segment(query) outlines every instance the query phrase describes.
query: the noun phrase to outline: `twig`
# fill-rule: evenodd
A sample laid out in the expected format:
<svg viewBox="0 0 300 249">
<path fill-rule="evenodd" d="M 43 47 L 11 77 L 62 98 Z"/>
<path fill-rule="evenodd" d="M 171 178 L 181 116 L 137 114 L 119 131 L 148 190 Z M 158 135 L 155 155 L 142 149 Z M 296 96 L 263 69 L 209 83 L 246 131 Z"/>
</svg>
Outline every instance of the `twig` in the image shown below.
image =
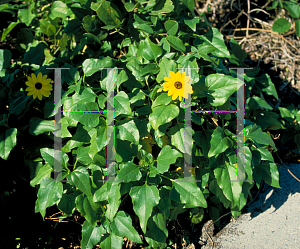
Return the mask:
<svg viewBox="0 0 300 249">
<path fill-rule="evenodd" d="M 249 31 L 250 19 L 249 20 L 250 12 L 250 0 L 247 0 L 247 4 L 248 8 L 247 13 L 248 13 L 247 24 L 246 37 L 250 36 L 249 35 Z"/>
</svg>

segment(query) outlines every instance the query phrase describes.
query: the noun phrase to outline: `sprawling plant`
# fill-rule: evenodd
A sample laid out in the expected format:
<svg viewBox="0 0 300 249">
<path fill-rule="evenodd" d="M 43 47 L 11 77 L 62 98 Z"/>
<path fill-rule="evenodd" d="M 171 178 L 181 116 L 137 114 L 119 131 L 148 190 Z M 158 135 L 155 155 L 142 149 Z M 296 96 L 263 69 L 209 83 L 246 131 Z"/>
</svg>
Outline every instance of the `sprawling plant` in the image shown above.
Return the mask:
<svg viewBox="0 0 300 249">
<path fill-rule="evenodd" d="M 237 80 L 237 70 L 229 67 L 248 67 L 244 62 L 246 54 L 234 39 L 230 39 L 230 48 L 226 46 L 221 33 L 207 22 L 205 16 L 194 16 L 194 0 L 149 0 L 115 1 L 68 0 L 64 1 L 29 1 L 18 5 L 6 4 L 0 5 L 0 11 L 17 13 L 17 18 L 2 33 L 2 42 L 13 29 L 18 29 L 19 49 L 24 56 L 20 59 L 14 58 L 9 50 L 0 50 L 1 100 L 0 155 L 6 161 L 21 136 L 25 153 L 24 161 L 31 171 L 30 184 L 37 190 L 36 210 L 44 218 L 48 207 L 55 205 L 68 217 L 78 210 L 85 219 L 82 229 L 81 248 L 93 248 L 98 242 L 103 249 L 122 247 L 124 236 L 133 241 L 154 248 L 166 248 L 169 242 L 167 225 L 181 213 L 189 212 L 191 223 L 199 223 L 205 215 L 216 221 L 225 209 L 230 208 L 232 215 L 236 218 L 251 197 L 250 189 L 256 184 L 258 188 L 262 180 L 272 186 L 279 188 L 279 175 L 270 148 L 277 149 L 267 130 L 285 129 L 287 125 L 294 131 L 293 143 L 299 147 L 300 111 L 294 108 L 276 108 L 265 101 L 263 95 L 271 95 L 278 99 L 276 90 L 268 74 L 259 74 L 259 68 L 245 70 L 245 122 L 244 137 L 245 161 L 245 181 L 236 182 L 237 163 L 237 113 L 211 113 L 216 110 L 237 110 L 237 89 L 243 86 L 243 82 Z M 210 113 L 191 113 L 192 132 L 192 169 L 190 178 L 184 178 L 185 130 L 186 98 L 191 98 L 192 111 L 210 109 Z M 56 161 L 54 145 L 56 105 L 61 105 L 62 168 L 61 177 L 68 182 L 57 181 L 54 177 L 54 165 Z M 115 159 L 115 182 L 105 181 L 107 173 L 107 130 L 114 128 Z M 70 68 L 62 71 L 62 84 L 61 103 L 54 103 L 54 89 L 61 86 L 55 85 L 54 72 L 54 68 Z M 107 124 L 108 89 L 112 86 L 114 90 L 114 127 Z M 138 217 L 137 223 L 133 224 L 134 217 Z M 189 74 L 185 72 L 184 68 L 190 68 Z M 109 74 L 107 68 L 114 68 Z"/>
</svg>

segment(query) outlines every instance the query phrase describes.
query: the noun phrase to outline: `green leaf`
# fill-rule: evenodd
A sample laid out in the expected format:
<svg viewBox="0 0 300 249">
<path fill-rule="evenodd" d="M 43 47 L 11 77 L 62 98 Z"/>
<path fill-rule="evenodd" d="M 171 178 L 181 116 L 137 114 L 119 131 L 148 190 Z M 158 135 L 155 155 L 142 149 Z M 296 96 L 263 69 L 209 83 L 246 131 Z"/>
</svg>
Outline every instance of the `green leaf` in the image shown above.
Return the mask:
<svg viewBox="0 0 300 249">
<path fill-rule="evenodd" d="M 232 38 L 230 40 L 231 49 L 230 53 L 231 51 L 231 57 L 232 59 L 236 59 L 240 62 L 242 63 L 246 58 L 247 57 L 247 53 L 243 50 L 237 41 Z"/>
<path fill-rule="evenodd" d="M 170 0 L 162 0 L 157 2 L 156 3 L 156 4 L 153 9 L 150 13 L 150 15 L 157 15 L 165 13 L 169 13 L 173 11 L 174 7 L 173 2 Z"/>
<path fill-rule="evenodd" d="M 132 115 L 130 104 L 128 96 L 124 91 L 120 91 L 114 98 L 115 112 L 115 117 L 119 116 L 120 114 L 131 115 Z"/>
<path fill-rule="evenodd" d="M 271 162 L 274 162 L 274 159 L 271 153 L 265 148 L 261 147 L 257 147 L 256 150 L 259 151 L 261 158 L 261 160 L 267 160 Z"/>
<path fill-rule="evenodd" d="M 114 27 L 120 24 L 122 19 L 123 19 L 122 15 L 120 11 L 116 5 L 108 1 L 102 0 L 96 3 L 91 3 L 91 9 L 95 11 L 96 11 L 97 15 L 102 22 L 106 24 L 105 25 Z"/>
<path fill-rule="evenodd" d="M 158 127 L 162 125 L 171 121 L 179 115 L 179 109 L 176 105 L 170 104 L 169 105 L 157 106 L 153 108 L 152 109 L 153 112 L 149 115 L 149 121 L 151 125 L 154 130 L 158 130 Z"/>
<path fill-rule="evenodd" d="M 153 108 L 157 106 L 164 105 L 169 105 L 169 104 L 172 100 L 172 96 L 168 96 L 166 92 L 161 93 L 156 99 L 155 97 L 155 100 L 153 102 L 151 107 Z"/>
<path fill-rule="evenodd" d="M 291 25 L 287 19 L 283 18 L 280 18 L 278 19 L 273 23 L 272 30 L 276 32 L 281 33 L 288 31 L 290 29 Z"/>
<path fill-rule="evenodd" d="M 67 154 L 62 152 L 62 162 L 59 158 L 55 158 L 55 153 L 54 149 L 48 148 L 41 148 L 40 151 L 42 157 L 45 161 L 48 164 L 52 167 L 54 167 L 54 163 L 55 159 L 58 163 L 61 163 L 65 168 L 67 165 L 67 161 L 68 163 L 69 158 Z"/>
<path fill-rule="evenodd" d="M 23 23 L 25 23 L 28 28 L 34 18 L 36 17 L 36 15 L 32 13 L 33 7 L 35 6 L 35 2 L 32 2 L 30 6 L 28 7 L 30 8 L 20 9 L 18 11 L 18 16 L 22 22 Z"/>
<path fill-rule="evenodd" d="M 109 56 L 105 57 L 100 56 L 100 58 L 98 59 L 87 59 L 83 62 L 82 67 L 84 73 L 87 77 L 92 75 L 95 73 L 100 71 L 102 67 L 103 68 L 111 68 L 113 67 L 113 63 L 111 58 Z"/>
<path fill-rule="evenodd" d="M 11 22 L 7 28 L 3 30 L 2 35 L 1 42 L 3 42 L 8 34 L 9 34 L 14 27 L 22 21 L 18 20 L 16 21 L 18 22 Z"/>
<path fill-rule="evenodd" d="M 115 217 L 111 224 L 111 229 L 114 234 L 121 237 L 124 236 L 131 240 L 132 241 L 138 243 L 143 243 L 138 233 L 132 225 L 132 220 L 130 216 L 123 211 L 119 211 Z"/>
<path fill-rule="evenodd" d="M 218 29 L 214 28 L 210 29 L 205 34 L 200 36 L 199 39 L 205 41 L 199 47 L 198 45 L 198 49 L 201 53 L 201 47 L 205 45 L 210 45 L 216 48 L 216 49 L 212 54 L 219 57 L 223 57 L 230 58 L 230 54 L 226 46 L 224 41 L 223 36 Z"/>
<path fill-rule="evenodd" d="M 209 74 L 205 79 L 205 84 L 208 89 L 208 90 L 214 99 L 208 98 L 208 100 L 212 106 L 220 106 L 224 104 L 234 92 L 236 92 L 240 87 L 244 85 L 242 81 L 232 77 L 232 76 L 220 74 Z"/>
<path fill-rule="evenodd" d="M 85 30 L 89 33 L 94 33 L 99 32 L 98 30 L 98 26 L 99 18 L 95 15 L 89 16 L 91 15 L 89 15 L 85 16 L 82 20 L 82 25 Z"/>
<path fill-rule="evenodd" d="M 268 94 L 269 95 L 273 95 L 278 101 L 278 95 L 275 86 L 272 82 L 270 76 L 267 74 L 263 74 L 262 76 L 258 77 L 255 78 L 255 80 L 259 82 L 259 83 L 263 85 L 262 91 Z"/>
<path fill-rule="evenodd" d="M 261 126 L 262 129 L 265 130 L 267 129 L 270 130 L 286 129 L 284 125 L 279 121 L 280 117 L 280 115 L 274 112 L 271 112 L 266 110 L 262 110 L 256 114 L 256 123 Z"/>
<path fill-rule="evenodd" d="M 105 214 L 108 219 L 111 220 L 113 219 L 118 211 L 119 207 L 121 203 L 121 192 L 120 194 L 121 183 L 119 182 L 107 182 L 104 184 L 109 184 L 108 188 L 107 186 L 108 193 L 108 197 L 107 201 L 108 201 L 107 207 L 106 214 Z M 109 187 L 110 186 L 112 187 Z"/>
<path fill-rule="evenodd" d="M 138 151 L 138 146 L 130 143 L 129 141 L 124 141 L 117 138 L 116 141 L 116 161 L 119 162 L 126 162 L 131 161 L 134 156 L 136 156 L 136 154 Z"/>
<path fill-rule="evenodd" d="M 177 71 L 176 67 L 176 63 L 172 60 L 170 60 L 164 56 L 160 61 L 159 64 L 160 71 L 159 72 L 156 79 L 158 83 L 162 83 L 160 82 L 164 81 L 164 77 L 170 77 L 170 71 L 174 71 L 173 72 Z"/>
<path fill-rule="evenodd" d="M 171 45 L 170 46 L 177 50 L 182 52 L 183 53 L 187 52 L 186 51 L 186 49 L 181 39 L 175 36 L 170 35 L 166 37 L 167 42 Z"/>
<path fill-rule="evenodd" d="M 77 169 L 70 173 L 67 177 L 68 181 L 72 182 L 73 185 L 86 195 L 89 196 L 91 196 L 91 188 L 90 177 L 89 173 L 87 169 L 83 167 L 78 167 Z"/>
<path fill-rule="evenodd" d="M 139 132 L 133 120 L 130 121 L 121 125 L 118 125 L 117 127 L 119 131 L 119 134 L 116 136 L 121 140 L 125 140 L 130 141 L 137 145 L 139 144 L 139 140 L 140 136 L 139 137 Z"/>
<path fill-rule="evenodd" d="M 108 235 L 100 244 L 100 248 L 104 248 L 117 249 L 121 249 L 123 244 L 123 237 L 116 236 L 114 233 L 109 233 L 109 237 Z"/>
<path fill-rule="evenodd" d="M 62 197 L 59 202 L 57 206 L 59 210 L 60 210 L 64 213 L 71 216 L 74 212 L 76 207 L 75 201 L 75 197 L 74 193 L 73 193 L 69 195 L 67 194 L 63 194 Z"/>
<path fill-rule="evenodd" d="M 33 47 L 30 48 L 24 55 L 24 60 L 30 64 L 30 65 L 34 64 L 36 65 L 40 65 L 40 66 L 44 63 L 45 59 L 45 55 L 44 50 L 45 48 L 46 50 L 47 46 L 44 42 L 40 42 L 37 46 Z"/>
<path fill-rule="evenodd" d="M 143 81 L 144 77 L 142 77 L 141 73 L 141 69 L 142 69 L 140 65 L 137 61 L 136 59 L 131 59 L 126 65 L 128 69 L 132 72 L 133 76 L 135 76 L 136 80 L 141 81 Z M 144 48 L 144 46 L 142 45 L 139 46 L 138 55 L 143 52 Z"/>
<path fill-rule="evenodd" d="M 146 233 L 147 223 L 148 220 L 151 215 L 154 206 L 158 205 L 160 197 L 159 196 L 159 192 L 156 186 L 151 186 L 144 184 L 145 185 L 132 187 L 129 193 L 130 196 L 132 200 L 133 205 L 133 209 L 139 218 L 141 228 L 144 233 Z"/>
<path fill-rule="evenodd" d="M 193 0 L 183 0 L 182 2 L 183 6 L 184 6 L 190 10 L 190 12 L 194 13 L 195 3 L 195 1 Z"/>
<path fill-rule="evenodd" d="M 94 102 L 97 96 L 93 91 L 91 88 L 86 88 L 79 94 L 75 93 L 72 97 L 72 106 L 78 104 L 86 103 L 87 102 Z M 72 108 L 74 112 L 79 110 L 76 110 Z"/>
<path fill-rule="evenodd" d="M 77 150 L 77 160 L 85 165 L 87 165 L 93 162 L 93 161 L 89 153 L 89 152 L 91 148 L 89 146 L 87 147 L 79 147 Z"/>
<path fill-rule="evenodd" d="M 254 97 L 250 97 L 246 100 L 246 104 L 247 103 L 250 110 L 255 110 L 260 108 L 264 108 L 268 110 L 272 110 L 273 108 L 264 100 L 257 96 L 252 96 Z"/>
<path fill-rule="evenodd" d="M 101 239 L 101 235 L 104 234 L 105 234 L 105 230 L 101 224 L 100 228 L 97 224 L 92 225 L 86 220 L 85 220 L 82 227 L 82 233 L 81 248 L 93 248 Z"/>
<path fill-rule="evenodd" d="M 159 172 L 161 174 L 168 171 L 171 163 L 172 164 L 175 163 L 177 158 L 182 156 L 180 152 L 179 152 L 174 149 L 170 149 L 172 148 L 168 145 L 165 145 L 160 152 L 157 158 L 157 168 Z"/>
<path fill-rule="evenodd" d="M 128 93 L 129 98 L 131 99 L 129 100 L 131 105 L 134 106 L 143 106 L 145 102 L 144 103 L 145 99 L 145 93 L 141 90 L 136 88 L 132 91 L 134 92 Z"/>
<path fill-rule="evenodd" d="M 298 1 L 283 1 L 283 5 L 285 9 L 289 12 L 290 16 L 294 18 L 299 18 L 300 16 L 300 8 L 298 3 L 296 2 Z"/>
<path fill-rule="evenodd" d="M 146 24 L 135 24 L 134 22 L 134 27 L 137 29 L 139 29 L 150 34 L 153 34 L 154 32 L 152 28 L 150 28 L 152 27 Z"/>
<path fill-rule="evenodd" d="M 178 22 L 177 22 L 173 20 L 169 20 L 165 22 L 164 25 L 164 26 L 167 31 L 168 35 L 173 35 L 175 36 L 178 31 Z"/>
<path fill-rule="evenodd" d="M 52 24 L 51 23 L 49 20 L 41 19 L 40 21 L 39 19 L 40 27 L 41 31 L 45 34 L 49 36 L 53 36 L 56 32 L 56 27 Z"/>
<path fill-rule="evenodd" d="M 6 161 L 12 149 L 15 147 L 17 140 L 16 135 L 17 137 L 17 129 L 15 128 L 9 128 L 4 132 L 0 134 L 0 157 Z"/>
<path fill-rule="evenodd" d="M 37 172 L 36 171 L 36 175 L 35 178 L 30 181 L 30 185 L 33 187 L 38 184 L 40 184 L 40 182 L 46 177 L 50 177 L 51 175 L 52 170 L 53 172 L 53 168 L 49 165 L 44 165 L 43 167 L 39 168 Z"/>
<path fill-rule="evenodd" d="M 230 147 L 229 142 L 227 137 L 225 137 L 222 129 L 219 125 L 214 131 L 211 137 L 210 145 L 211 145 L 210 149 L 208 153 L 208 157 L 212 157 L 219 154 L 223 152 L 228 148 Z"/>
<path fill-rule="evenodd" d="M 34 117 L 30 119 L 29 126 L 29 133 L 32 135 L 36 136 L 43 133 L 51 131 L 51 132 L 55 132 L 54 121 L 48 120 L 44 120 L 37 117 Z"/>
<path fill-rule="evenodd" d="M 281 188 L 279 184 L 279 174 L 276 163 L 266 162 L 265 163 L 261 163 L 260 165 L 263 170 L 263 178 L 268 185 L 278 188 Z"/>
<path fill-rule="evenodd" d="M 135 164 L 131 162 L 126 162 L 124 166 L 118 173 L 116 179 L 126 183 L 130 183 L 132 181 L 138 181 L 141 179 L 142 175 L 140 171 L 138 166 Z M 99 194 L 98 192 L 97 196 Z"/>
<path fill-rule="evenodd" d="M 231 201 L 232 205 L 230 206 L 240 206 L 240 201 L 242 190 L 242 186 L 243 182 L 235 182 L 231 180 L 236 180 L 237 176 L 236 175 L 236 165 L 227 164 L 220 167 L 218 167 L 214 169 L 214 174 L 216 178 L 216 180 L 219 186 L 228 200 Z"/>
<path fill-rule="evenodd" d="M 94 197 L 93 198 L 94 202 L 99 202 L 107 200 L 108 196 L 108 184 L 105 184 L 94 193 Z M 119 175 L 118 173 L 117 177 Z"/>
<path fill-rule="evenodd" d="M 156 60 L 161 54 L 162 56 L 162 49 L 157 45 L 152 42 L 148 36 L 144 41 L 141 41 L 138 52 L 138 54 L 141 54 L 142 52 L 142 56 L 147 60 L 151 61 L 152 60 Z"/>
<path fill-rule="evenodd" d="M 295 118 L 294 114 L 289 110 L 286 108 L 282 107 L 278 107 L 278 108 L 280 112 L 281 117 L 288 121 L 293 122 Z"/>
<path fill-rule="evenodd" d="M 93 225 L 96 224 L 97 220 L 98 220 L 97 215 L 97 211 L 100 207 L 100 204 L 98 203 L 94 203 L 93 198 L 92 196 L 85 196 L 84 199 L 83 203 L 83 207 L 85 214 L 84 216 L 89 223 Z"/>
<path fill-rule="evenodd" d="M 53 21 L 56 18 L 60 18 L 64 19 L 72 14 L 72 12 L 64 2 L 60 1 L 57 1 L 53 2 L 50 15 L 49 16 Z"/>
<path fill-rule="evenodd" d="M 44 221 L 44 219 L 46 212 L 46 208 L 52 206 L 56 203 L 62 198 L 63 186 L 61 182 L 57 182 L 51 178 L 49 177 L 45 177 L 40 183 L 40 185 L 37 196 L 38 194 L 37 205 Z"/>
<path fill-rule="evenodd" d="M 102 127 L 98 127 L 96 141 L 98 151 L 101 151 L 107 144 L 107 137 L 106 139 L 107 133 L 106 126 Z"/>
<path fill-rule="evenodd" d="M 72 119 L 77 121 L 88 127 L 94 127 L 98 125 L 99 123 L 99 118 L 100 116 L 98 104 L 95 102 L 89 102 L 87 103 L 77 104 L 71 107 L 72 110 L 67 110 L 69 111 L 65 112 L 65 116 L 72 118 Z"/>
<path fill-rule="evenodd" d="M 159 190 L 160 198 L 159 205 L 158 203 L 157 207 L 162 213 L 164 217 L 164 220 L 166 220 L 168 219 L 170 215 L 171 201 L 169 197 L 169 195 L 171 188 L 170 186 L 162 186 Z"/>
<path fill-rule="evenodd" d="M 26 108 L 27 101 L 32 97 L 30 96 L 23 96 L 19 97 L 12 102 L 11 103 L 9 107 L 9 112 L 13 114 L 18 115 Z M 53 126 L 53 123 L 52 124 Z"/>
<path fill-rule="evenodd" d="M 170 195 L 171 200 L 173 200 L 179 203 L 185 204 L 184 208 L 202 207 L 206 208 L 207 207 L 207 203 L 200 188 L 196 185 L 196 182 L 192 181 L 172 181 L 172 186 L 173 186 L 171 190 Z"/>
<path fill-rule="evenodd" d="M 181 128 L 177 130 L 175 134 L 171 135 L 171 141 L 172 145 L 174 145 L 177 149 L 183 153 L 186 153 L 189 151 L 191 151 L 191 147 L 193 146 L 194 139 L 193 141 L 191 137 L 187 137 L 186 128 Z M 192 130 L 190 134 L 193 135 L 194 131 Z M 187 150 L 188 151 L 186 152 L 185 152 L 185 146 Z M 185 138 L 187 138 L 187 141 L 185 141 Z"/>
<path fill-rule="evenodd" d="M 275 149 L 277 149 L 270 135 L 264 132 L 262 132 L 261 128 L 256 129 L 258 130 L 252 131 L 249 134 L 245 135 L 245 140 L 250 139 L 254 142 L 260 144 L 266 145 L 270 145 Z"/>
<path fill-rule="evenodd" d="M 6 49 L 0 49 L 0 71 L 2 71 L 2 69 L 5 69 L 9 67 L 11 63 L 11 59 L 12 55 L 11 51 Z"/>
<path fill-rule="evenodd" d="M 160 213 L 155 212 L 155 214 L 149 218 L 148 223 L 149 230 L 145 233 L 145 238 L 146 240 L 152 248 L 168 248 L 166 242 L 166 240 L 168 236 L 168 231 L 166 227 L 166 221 L 163 216 L 163 214 L 159 212 Z"/>
<path fill-rule="evenodd" d="M 195 17 L 192 19 L 184 19 L 184 23 L 190 27 L 195 33 L 196 31 L 196 26 L 200 21 L 200 17 Z"/>
</svg>

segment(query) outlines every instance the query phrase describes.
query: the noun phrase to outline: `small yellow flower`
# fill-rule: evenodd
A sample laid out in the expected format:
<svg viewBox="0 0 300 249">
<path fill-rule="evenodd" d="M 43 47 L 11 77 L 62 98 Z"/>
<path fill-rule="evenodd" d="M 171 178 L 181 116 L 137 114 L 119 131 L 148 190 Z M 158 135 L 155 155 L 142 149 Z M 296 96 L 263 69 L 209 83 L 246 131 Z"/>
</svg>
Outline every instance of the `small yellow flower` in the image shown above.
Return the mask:
<svg viewBox="0 0 300 249">
<path fill-rule="evenodd" d="M 142 147 L 146 152 L 151 153 L 152 153 L 152 148 L 151 144 L 156 144 L 156 142 L 154 142 L 152 137 L 150 133 L 148 135 L 142 138 Z"/>
<path fill-rule="evenodd" d="M 175 171 L 179 173 L 181 175 L 185 174 L 184 173 L 184 170 L 180 167 L 178 167 Z M 189 171 L 190 173 L 193 173 L 192 174 L 195 178 L 195 169 L 193 166 L 192 171 L 192 172 L 191 171 L 190 169 Z"/>
<path fill-rule="evenodd" d="M 192 87 L 189 83 L 191 80 L 186 74 L 185 72 L 181 73 L 179 71 L 175 74 L 172 70 L 170 73 L 171 78 L 167 77 L 164 77 L 164 80 L 168 82 L 163 84 L 164 89 L 162 90 L 164 91 L 168 91 L 168 96 L 172 96 L 172 100 L 176 100 L 179 95 L 179 100 L 181 101 L 183 97 L 186 99 L 188 98 L 188 93 L 193 93 Z M 187 89 L 187 91 L 185 91 L 185 90 L 185 85 Z"/>
<path fill-rule="evenodd" d="M 34 73 L 31 74 L 31 78 L 30 76 L 27 77 L 28 79 L 29 80 L 24 83 L 28 86 L 25 90 L 25 91 L 29 91 L 27 95 L 33 95 L 34 100 L 37 96 L 39 99 L 40 100 L 42 100 L 42 96 L 49 97 L 51 89 L 52 90 L 53 90 L 51 84 L 50 85 L 51 79 L 47 79 L 47 75 L 45 75 L 43 76 L 41 72 L 40 72 L 37 77 L 36 77 Z"/>
</svg>

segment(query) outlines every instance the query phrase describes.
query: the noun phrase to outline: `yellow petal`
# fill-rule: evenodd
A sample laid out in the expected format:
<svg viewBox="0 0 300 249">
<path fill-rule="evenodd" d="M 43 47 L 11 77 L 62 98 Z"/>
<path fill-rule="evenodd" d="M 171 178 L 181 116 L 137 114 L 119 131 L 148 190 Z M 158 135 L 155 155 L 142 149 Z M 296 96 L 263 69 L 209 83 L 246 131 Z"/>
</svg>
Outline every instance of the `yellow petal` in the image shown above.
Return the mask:
<svg viewBox="0 0 300 249">
<path fill-rule="evenodd" d="M 42 78 L 42 73 L 40 71 L 37 76 L 37 81 L 40 82 L 42 81 L 43 77 Z"/>
<path fill-rule="evenodd" d="M 176 74 L 176 81 L 181 81 L 181 73 L 178 71 Z"/>
<path fill-rule="evenodd" d="M 45 85 L 41 88 L 44 90 L 49 90 L 47 91 L 52 90 L 53 90 L 52 87 L 52 85 Z"/>
<path fill-rule="evenodd" d="M 47 97 L 49 97 L 50 93 L 49 91 L 43 89 L 39 90 L 41 91 L 41 94 Z"/>
<path fill-rule="evenodd" d="M 177 99 L 178 95 L 178 91 L 175 91 L 175 92 L 172 97 L 172 101 L 173 100 Z"/>
<path fill-rule="evenodd" d="M 37 91 L 35 91 L 33 95 L 34 100 L 36 98 L 38 94 L 37 95 Z"/>
<path fill-rule="evenodd" d="M 34 84 L 30 81 L 26 81 L 25 84 L 28 86 L 32 86 L 33 88 Z"/>
<path fill-rule="evenodd" d="M 27 96 L 33 95 L 35 93 L 32 91 L 30 92 L 29 93 L 28 91 Z"/>
<path fill-rule="evenodd" d="M 42 95 L 41 91 L 37 91 L 38 96 L 39 100 L 42 100 Z"/>
<path fill-rule="evenodd" d="M 24 90 L 27 91 L 32 91 L 36 88 L 32 87 L 28 87 Z"/>
<path fill-rule="evenodd" d="M 170 71 L 171 80 L 173 78 L 175 78 L 175 74 L 176 75 L 173 71 Z"/>
<path fill-rule="evenodd" d="M 37 79 L 34 73 L 31 74 L 32 80 L 32 82 L 35 83 L 37 82 Z"/>
</svg>

